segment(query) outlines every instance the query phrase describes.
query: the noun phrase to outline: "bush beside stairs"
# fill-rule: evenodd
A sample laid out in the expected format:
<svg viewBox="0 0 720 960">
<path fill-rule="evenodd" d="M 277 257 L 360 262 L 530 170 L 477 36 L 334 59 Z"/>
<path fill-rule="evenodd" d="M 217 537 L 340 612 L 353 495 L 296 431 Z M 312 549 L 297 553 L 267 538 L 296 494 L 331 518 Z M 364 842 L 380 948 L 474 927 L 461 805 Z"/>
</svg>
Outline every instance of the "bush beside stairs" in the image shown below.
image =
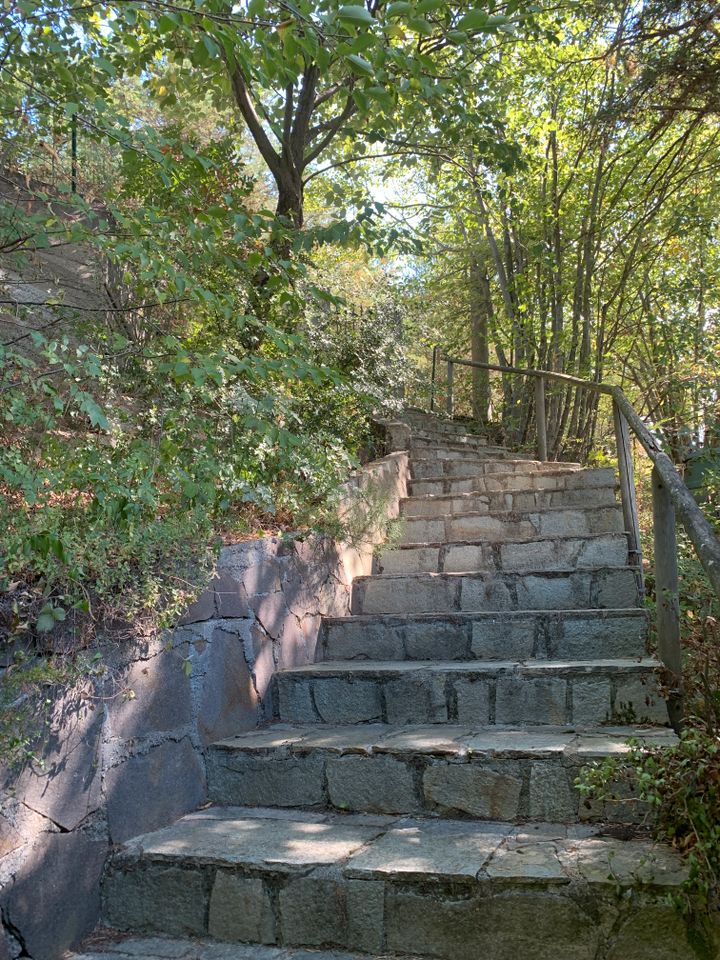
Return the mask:
<svg viewBox="0 0 720 960">
<path fill-rule="evenodd" d="M 628 564 L 628 546 L 612 470 L 525 459 L 456 424 L 410 410 L 411 495 L 403 503 L 402 540 L 378 556 L 375 574 L 354 581 L 352 616 L 324 620 L 319 662 L 276 674 L 276 722 L 213 745 L 208 757 L 211 806 L 125 845 L 112 859 L 103 884 L 104 919 L 110 931 L 83 955 L 83 960 L 160 960 L 344 960 L 350 956 L 481 960 L 689 960 L 695 957 L 682 918 L 667 902 L 685 876 L 676 853 L 633 834 L 638 806 L 628 801 L 605 806 L 583 803 L 573 783 L 584 763 L 624 752 L 630 735 L 657 745 L 675 742 L 656 683 L 657 663 L 646 655 L 647 622 L 639 591 L 639 571 Z"/>
</svg>

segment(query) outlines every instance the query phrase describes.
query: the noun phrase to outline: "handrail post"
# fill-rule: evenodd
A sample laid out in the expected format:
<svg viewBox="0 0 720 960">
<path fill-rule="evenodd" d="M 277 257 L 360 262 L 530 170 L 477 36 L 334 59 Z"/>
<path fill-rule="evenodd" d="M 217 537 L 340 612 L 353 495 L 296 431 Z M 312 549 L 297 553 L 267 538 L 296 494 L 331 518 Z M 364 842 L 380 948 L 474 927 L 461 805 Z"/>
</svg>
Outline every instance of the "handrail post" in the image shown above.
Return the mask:
<svg viewBox="0 0 720 960">
<path fill-rule="evenodd" d="M 675 511 L 669 492 L 662 480 L 657 468 L 653 467 L 652 476 L 656 605 L 656 621 L 659 655 L 667 671 L 668 701 L 668 712 L 671 724 L 677 732 L 681 728 L 683 711 L 681 634 L 680 628 L 679 591 Z"/>
<path fill-rule="evenodd" d="M 638 580 L 641 591 L 643 587 L 643 576 L 641 542 L 631 445 L 628 424 L 623 413 L 613 399 L 613 410 L 621 497 L 624 525 L 629 540 L 628 549 L 631 564 L 636 565 L 638 570 Z"/>
<path fill-rule="evenodd" d="M 535 377 L 535 412 L 537 431 L 537 456 L 539 461 L 548 461 L 548 455 L 546 417 L 545 392 L 545 382 L 543 377 Z"/>
<path fill-rule="evenodd" d="M 453 414 L 453 390 L 454 368 L 454 362 L 448 359 L 447 368 L 447 389 L 446 408 L 448 416 L 452 418 Z"/>
<path fill-rule="evenodd" d="M 432 361 L 431 383 L 430 398 L 429 408 L 431 413 L 434 413 L 435 403 L 436 377 L 437 375 L 437 363 L 440 349 L 438 345 L 433 346 Z"/>
</svg>

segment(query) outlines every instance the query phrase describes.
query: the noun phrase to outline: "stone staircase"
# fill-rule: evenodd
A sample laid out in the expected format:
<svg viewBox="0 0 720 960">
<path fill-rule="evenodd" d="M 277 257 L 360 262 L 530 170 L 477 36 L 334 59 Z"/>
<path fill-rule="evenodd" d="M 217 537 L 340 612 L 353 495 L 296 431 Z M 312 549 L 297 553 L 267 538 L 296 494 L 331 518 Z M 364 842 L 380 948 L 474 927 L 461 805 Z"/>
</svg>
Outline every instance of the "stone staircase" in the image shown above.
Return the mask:
<svg viewBox="0 0 720 960">
<path fill-rule="evenodd" d="M 125 845 L 112 860 L 103 887 L 105 923 L 126 934 L 94 947 L 86 957 L 263 960 L 338 960 L 352 956 L 473 960 L 687 960 L 694 957 L 683 922 L 665 898 L 685 876 L 676 854 L 607 821 L 637 821 L 637 805 L 624 801 L 607 808 L 582 803 L 573 783 L 584 763 L 624 752 L 629 735 L 660 745 L 674 742 L 655 680 L 656 663 L 645 652 L 647 625 L 628 551 L 612 470 L 530 461 L 465 431 L 463 427 L 410 413 L 411 494 L 403 504 L 402 540 L 378 556 L 374 575 L 355 580 L 351 617 L 325 619 L 316 663 L 277 674 L 276 723 L 213 745 L 207 761 L 212 806 Z"/>
</svg>

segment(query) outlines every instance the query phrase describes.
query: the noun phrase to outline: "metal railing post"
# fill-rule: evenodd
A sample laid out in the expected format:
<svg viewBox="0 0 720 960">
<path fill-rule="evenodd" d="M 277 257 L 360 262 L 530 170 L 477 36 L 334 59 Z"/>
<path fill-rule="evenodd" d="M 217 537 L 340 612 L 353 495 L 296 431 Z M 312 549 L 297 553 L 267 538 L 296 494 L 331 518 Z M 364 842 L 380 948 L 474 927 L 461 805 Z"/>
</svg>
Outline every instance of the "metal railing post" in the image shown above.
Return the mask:
<svg viewBox="0 0 720 960">
<path fill-rule="evenodd" d="M 439 346 L 435 345 L 433 349 L 432 358 L 431 386 L 430 393 L 430 401 L 429 408 L 431 413 L 434 412 L 435 404 L 436 377 L 437 373 L 437 364 L 439 353 Z"/>
<path fill-rule="evenodd" d="M 449 417 L 453 417 L 453 389 L 454 369 L 454 365 L 452 361 L 448 360 L 447 367 L 447 385 L 446 410 Z"/>
<path fill-rule="evenodd" d="M 675 511 L 669 492 L 662 480 L 657 468 L 653 467 L 652 476 L 656 607 L 656 624 L 660 657 L 667 671 L 668 699 L 668 712 L 671 724 L 677 732 L 681 727 L 683 711 L 681 634 L 680 626 L 679 589 Z"/>
<path fill-rule="evenodd" d="M 643 589 L 643 576 L 641 543 L 630 435 L 627 421 L 617 403 L 613 400 L 613 414 L 615 430 L 621 500 L 625 530 L 628 535 L 630 562 L 638 567 L 639 586 Z"/>
<path fill-rule="evenodd" d="M 545 382 L 543 377 L 537 377 L 535 380 L 535 409 L 537 432 L 537 456 L 540 461 L 548 461 L 547 430 L 545 396 Z"/>
</svg>

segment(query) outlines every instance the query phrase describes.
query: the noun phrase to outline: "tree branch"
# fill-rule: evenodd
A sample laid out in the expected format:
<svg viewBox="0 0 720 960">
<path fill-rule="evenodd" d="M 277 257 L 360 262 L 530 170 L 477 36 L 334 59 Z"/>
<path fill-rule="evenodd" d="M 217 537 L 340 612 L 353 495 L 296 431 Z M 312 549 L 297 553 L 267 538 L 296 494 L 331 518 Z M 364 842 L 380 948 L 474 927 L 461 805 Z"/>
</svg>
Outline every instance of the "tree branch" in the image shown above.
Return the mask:
<svg viewBox="0 0 720 960">
<path fill-rule="evenodd" d="M 314 106 L 316 86 L 319 74 L 319 69 L 314 63 L 306 68 L 303 76 L 303 80 L 288 146 L 292 157 L 300 172 L 303 168 L 303 157 L 308 135 L 309 124 Z"/>
<path fill-rule="evenodd" d="M 327 133 L 304 158 L 302 162 L 302 170 L 317 157 L 329 144 L 334 138 L 345 121 L 351 117 L 357 110 L 357 105 L 350 95 L 341 113 L 332 120 L 320 125 L 316 128 L 318 132 L 322 129 L 327 129 Z"/>
<path fill-rule="evenodd" d="M 281 173 L 280 158 L 268 137 L 256 112 L 250 96 L 249 88 L 239 68 L 235 67 L 231 74 L 231 83 L 236 102 L 257 147 L 260 153 L 274 177 L 278 179 Z"/>
</svg>

